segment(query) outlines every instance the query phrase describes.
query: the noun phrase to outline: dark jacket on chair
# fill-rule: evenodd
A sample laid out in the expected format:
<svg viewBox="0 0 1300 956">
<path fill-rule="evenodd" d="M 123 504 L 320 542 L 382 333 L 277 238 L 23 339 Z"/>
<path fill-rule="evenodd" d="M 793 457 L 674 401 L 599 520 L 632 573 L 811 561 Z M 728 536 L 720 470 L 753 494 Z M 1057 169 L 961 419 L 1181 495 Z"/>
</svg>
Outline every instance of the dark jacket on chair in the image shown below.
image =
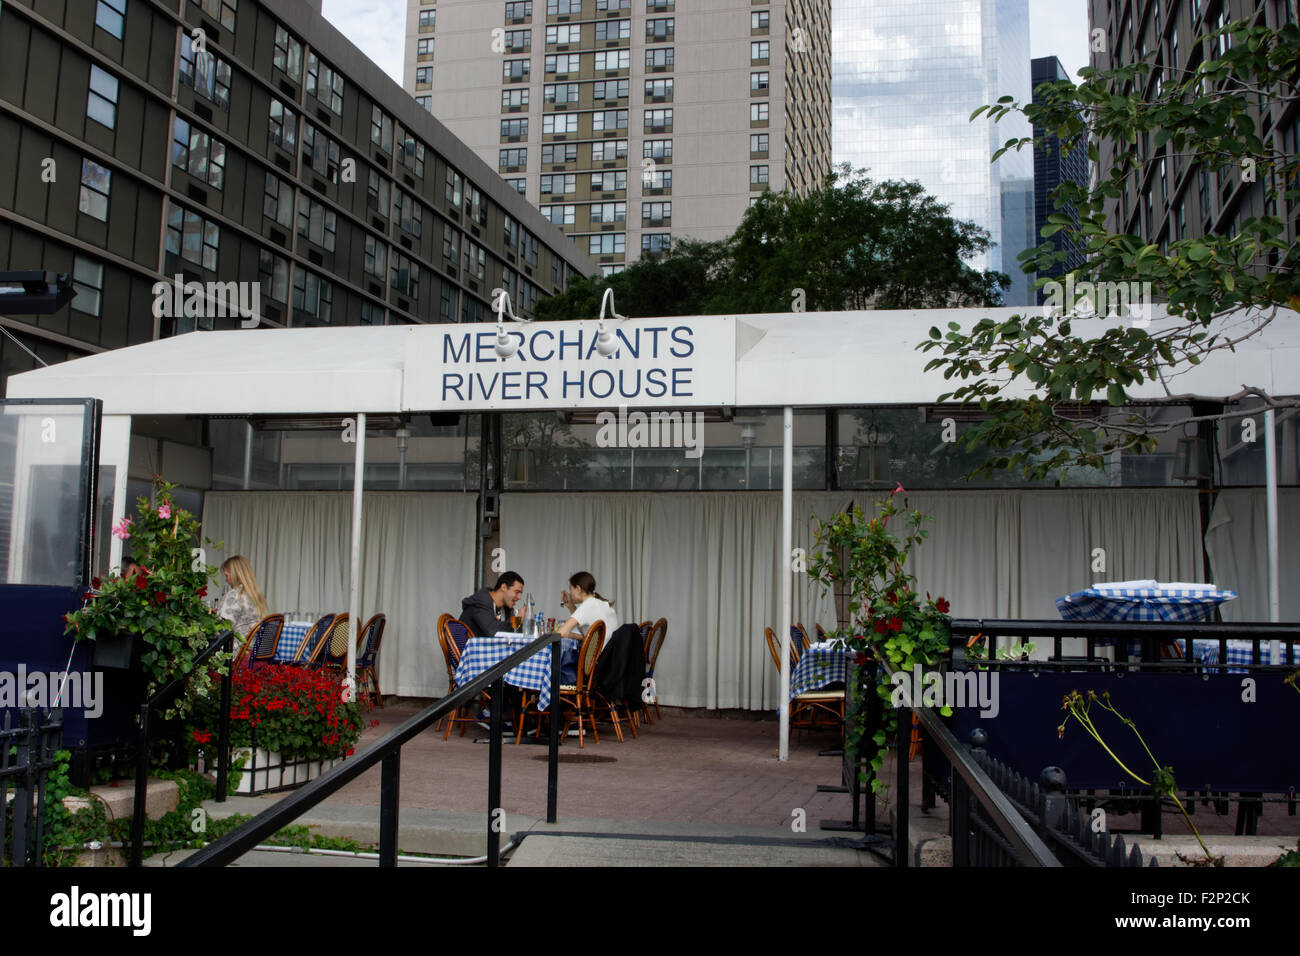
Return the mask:
<svg viewBox="0 0 1300 956">
<path fill-rule="evenodd" d="M 598 659 L 594 683 L 597 689 L 610 701 L 626 701 L 634 707 L 640 705 L 642 682 L 645 677 L 644 647 L 638 625 L 633 623 L 621 625 L 606 642 Z"/>
<path fill-rule="evenodd" d="M 476 637 L 489 637 L 501 630 L 509 630 L 508 622 L 503 621 L 501 616 L 504 612 L 504 608 L 498 609 L 491 598 L 489 589 L 485 587 L 463 599 L 460 619 Z"/>
</svg>

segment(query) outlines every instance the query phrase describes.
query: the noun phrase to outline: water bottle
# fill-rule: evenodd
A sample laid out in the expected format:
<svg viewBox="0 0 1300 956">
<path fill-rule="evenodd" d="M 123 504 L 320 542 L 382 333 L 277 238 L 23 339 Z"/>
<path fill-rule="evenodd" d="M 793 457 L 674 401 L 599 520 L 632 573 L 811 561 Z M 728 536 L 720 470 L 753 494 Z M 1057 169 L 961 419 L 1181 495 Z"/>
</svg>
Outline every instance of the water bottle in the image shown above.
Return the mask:
<svg viewBox="0 0 1300 956">
<path fill-rule="evenodd" d="M 544 627 L 544 620 L 542 611 L 538 611 L 535 618 L 535 624 L 534 637 L 539 637 L 542 635 Z"/>
</svg>

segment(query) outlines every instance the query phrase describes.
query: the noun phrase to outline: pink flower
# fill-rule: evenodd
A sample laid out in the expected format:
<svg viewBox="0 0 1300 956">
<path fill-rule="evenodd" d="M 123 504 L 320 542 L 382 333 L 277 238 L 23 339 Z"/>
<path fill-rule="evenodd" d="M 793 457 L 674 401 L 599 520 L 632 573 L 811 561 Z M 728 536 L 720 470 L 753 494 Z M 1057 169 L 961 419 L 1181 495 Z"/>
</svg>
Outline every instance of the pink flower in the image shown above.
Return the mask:
<svg viewBox="0 0 1300 956">
<path fill-rule="evenodd" d="M 158 510 L 158 516 L 163 519 L 167 519 L 171 517 L 171 513 L 170 504 L 164 503 Z"/>
<path fill-rule="evenodd" d="M 114 526 L 113 533 L 114 537 L 124 540 L 130 536 L 130 530 L 132 526 L 132 519 L 128 517 L 123 519 Z"/>
<path fill-rule="evenodd" d="M 892 493 L 891 491 L 891 495 L 896 494 L 901 492 L 905 494 L 905 490 L 901 484 L 901 482 L 897 482 L 896 487 Z"/>
</svg>

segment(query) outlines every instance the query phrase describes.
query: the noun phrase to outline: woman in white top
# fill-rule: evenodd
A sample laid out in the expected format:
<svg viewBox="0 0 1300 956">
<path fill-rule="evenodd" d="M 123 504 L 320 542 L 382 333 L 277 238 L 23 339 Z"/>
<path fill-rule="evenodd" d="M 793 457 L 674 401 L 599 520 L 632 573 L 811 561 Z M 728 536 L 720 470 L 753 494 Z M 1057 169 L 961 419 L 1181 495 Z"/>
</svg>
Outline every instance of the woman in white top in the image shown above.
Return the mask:
<svg viewBox="0 0 1300 956">
<path fill-rule="evenodd" d="M 620 624 L 619 618 L 611 603 L 597 593 L 595 578 L 586 571 L 574 574 L 569 580 L 570 589 L 561 592 L 561 601 L 573 614 L 560 628 L 561 637 L 570 637 L 575 630 L 585 636 L 590 626 L 598 620 L 605 623 L 605 640 L 609 639 Z"/>
</svg>

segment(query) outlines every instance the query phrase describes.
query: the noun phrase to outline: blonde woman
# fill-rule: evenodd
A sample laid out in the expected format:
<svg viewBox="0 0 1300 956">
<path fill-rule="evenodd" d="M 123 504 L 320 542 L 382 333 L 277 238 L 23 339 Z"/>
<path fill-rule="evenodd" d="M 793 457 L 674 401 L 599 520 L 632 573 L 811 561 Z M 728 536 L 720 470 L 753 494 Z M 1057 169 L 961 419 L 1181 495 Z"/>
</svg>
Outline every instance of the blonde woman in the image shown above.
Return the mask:
<svg viewBox="0 0 1300 956">
<path fill-rule="evenodd" d="M 229 588 L 223 597 L 217 610 L 218 615 L 231 621 L 234 629 L 240 635 L 246 637 L 249 632 L 259 621 L 270 613 L 251 567 L 244 557 L 237 555 L 225 561 L 221 567 L 221 572 Z"/>
</svg>

